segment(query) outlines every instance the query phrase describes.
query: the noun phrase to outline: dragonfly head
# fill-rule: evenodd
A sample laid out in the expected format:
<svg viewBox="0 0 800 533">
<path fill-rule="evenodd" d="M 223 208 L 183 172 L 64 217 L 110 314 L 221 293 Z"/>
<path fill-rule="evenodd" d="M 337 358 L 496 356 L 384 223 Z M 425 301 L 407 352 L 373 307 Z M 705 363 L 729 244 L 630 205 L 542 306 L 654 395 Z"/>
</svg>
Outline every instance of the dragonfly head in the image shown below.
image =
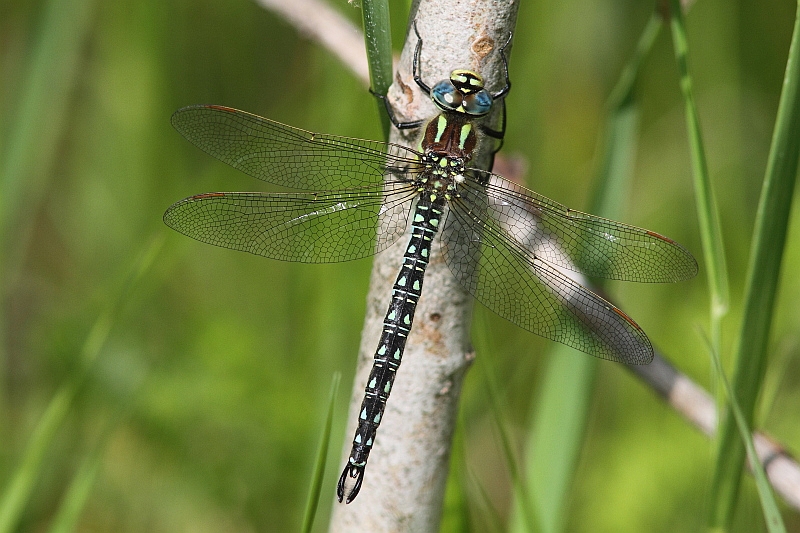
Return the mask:
<svg viewBox="0 0 800 533">
<path fill-rule="evenodd" d="M 490 112 L 493 101 L 492 95 L 484 88 L 484 80 L 478 73 L 469 70 L 459 69 L 451 72 L 449 79 L 440 81 L 431 90 L 431 97 L 436 106 L 443 111 L 463 113 L 473 117 L 482 117 Z"/>
</svg>

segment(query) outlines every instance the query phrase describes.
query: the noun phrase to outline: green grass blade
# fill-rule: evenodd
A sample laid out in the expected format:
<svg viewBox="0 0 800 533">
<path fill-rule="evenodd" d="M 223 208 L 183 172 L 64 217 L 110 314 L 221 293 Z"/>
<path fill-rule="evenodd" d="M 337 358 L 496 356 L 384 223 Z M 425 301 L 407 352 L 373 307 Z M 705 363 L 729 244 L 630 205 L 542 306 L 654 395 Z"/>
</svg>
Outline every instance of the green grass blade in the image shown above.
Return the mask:
<svg viewBox="0 0 800 533">
<path fill-rule="evenodd" d="M 503 531 L 502 525 L 503 521 L 501 514 L 493 505 L 490 497 L 485 488 L 475 474 L 467 468 L 468 474 L 472 485 L 478 492 L 477 502 L 479 515 L 483 520 L 482 526 L 490 528 L 489 533 L 499 532 Z"/>
<path fill-rule="evenodd" d="M 596 359 L 584 356 L 563 345 L 557 345 L 551 350 L 541 390 L 537 399 L 538 405 L 526 447 L 527 453 L 525 482 L 528 486 L 527 492 L 531 495 L 543 533 L 551 533 L 563 530 L 569 496 L 585 434 L 598 363 Z M 521 533 L 528 531 L 521 520 L 513 518 L 511 532 Z"/>
<path fill-rule="evenodd" d="M 503 531 L 502 527 L 498 524 L 502 524 L 502 518 L 499 512 L 495 509 L 491 503 L 491 499 L 485 488 L 480 483 L 475 482 L 480 494 L 480 499 L 482 506 L 485 511 L 485 523 L 491 527 L 491 533 Z"/>
<path fill-rule="evenodd" d="M 329 398 L 328 411 L 315 461 L 315 465 L 309 493 L 306 504 L 302 529 L 302 533 L 310 533 L 312 529 L 321 493 L 331 434 L 335 402 L 341 378 L 341 373 L 337 372 L 333 376 Z"/>
<path fill-rule="evenodd" d="M 740 407 L 730 383 L 725 374 L 718 355 L 709 344 L 709 349 L 713 362 L 722 382 L 728 398 L 727 405 L 732 411 L 741 440 L 746 450 L 747 456 L 752 468 L 761 505 L 768 531 L 772 533 L 785 533 L 786 529 L 774 498 L 771 486 L 761 463 L 755 450 L 752 438 L 752 432 Z"/>
<path fill-rule="evenodd" d="M 135 388 L 131 388 L 114 415 L 110 417 L 105 424 L 101 435 L 93 449 L 85 456 L 64 495 L 50 525 L 49 533 L 71 533 L 75 528 L 91 493 L 101 468 L 106 450 L 113 434 L 122 419 L 128 415 L 133 401 Z"/>
<path fill-rule="evenodd" d="M 56 514 L 51 524 L 49 533 L 69 533 L 73 531 L 93 487 L 102 463 L 103 452 L 106 447 L 100 447 L 85 458 L 74 477 Z"/>
<path fill-rule="evenodd" d="M 55 164 L 59 144 L 64 138 L 71 97 L 79 80 L 81 53 L 87 36 L 92 28 L 97 0 L 50 0 L 42 4 L 43 16 L 20 85 L 14 92 L 20 96 L 13 104 L 13 112 L 6 110 L 11 119 L 0 149 L 0 266 L 5 284 L 12 283 L 21 264 L 24 245 L 11 250 L 10 244 L 28 242 L 34 217 L 24 218 L 24 214 L 32 212 L 44 195 Z M 6 366 L 5 341 L 7 322 L 4 316 L 5 310 L 0 308 L 0 367 Z M 5 384 L 0 382 L 0 407 L 7 396 L 3 390 Z M 5 438 L 6 427 L 0 427 L 0 439 Z M 0 296 L 5 291 L 0 284 Z"/>
<path fill-rule="evenodd" d="M 791 205 L 796 178 L 800 147 L 800 6 L 798 6 L 771 146 L 756 217 L 745 288 L 744 314 L 738 340 L 732 386 L 747 424 L 752 426 L 755 406 L 767 367 L 767 348 Z M 712 526 L 724 526 L 730 523 L 736 502 L 745 452 L 729 407 L 722 422 L 713 488 Z"/>
<path fill-rule="evenodd" d="M 483 361 L 481 365 L 484 375 L 491 407 L 498 430 L 503 452 L 512 482 L 515 499 L 519 504 L 517 507 L 524 532 L 532 532 L 541 530 L 528 490 L 527 484 L 523 482 L 513 448 L 504 414 L 507 410 L 500 407 L 500 400 L 497 386 L 487 362 Z"/>
<path fill-rule="evenodd" d="M 671 27 L 675 54 L 680 77 L 680 87 L 684 100 L 696 203 L 702 246 L 710 293 L 711 305 L 710 321 L 712 346 L 720 353 L 721 339 L 721 322 L 729 308 L 729 285 L 721 227 L 715 196 L 710 180 L 705 151 L 693 90 L 693 83 L 688 68 L 688 44 L 682 9 L 680 0 L 670 0 Z"/>
<path fill-rule="evenodd" d="M 561 532 L 565 520 L 568 497 L 584 438 L 596 374 L 599 361 L 562 345 L 556 345 L 551 352 L 540 394 L 537 398 L 530 438 L 527 444 L 526 473 L 527 492 L 534 498 L 535 512 L 545 533 Z M 634 85 L 642 61 L 649 53 L 662 25 L 660 19 L 654 15 L 645 27 L 632 57 L 626 66 L 609 100 L 609 113 L 601 156 L 590 212 L 609 218 L 619 218 L 633 172 L 638 135 L 638 110 L 634 96 Z M 512 531 L 526 531 L 522 519 L 512 518 Z"/>
<path fill-rule="evenodd" d="M 643 60 L 648 56 L 663 25 L 660 17 L 654 14 L 645 27 L 634 51 L 634 55 L 624 68 L 618 81 L 609 98 L 608 107 L 609 114 L 606 125 L 605 142 L 598 173 L 595 179 L 593 196 L 589 208 L 590 212 L 608 218 L 618 218 L 622 212 L 622 202 L 627 196 L 627 190 L 633 175 L 638 134 L 638 107 L 635 98 L 635 83 Z"/>
<path fill-rule="evenodd" d="M 15 107 L 15 116 L 0 161 L 0 235 L 6 236 L 10 225 L 25 208 L 31 198 L 41 194 L 49 169 L 54 162 L 58 143 L 62 137 L 71 95 L 81 69 L 77 67 L 80 60 L 82 47 L 90 29 L 96 0 L 51 0 L 45 3 L 43 17 L 29 65 L 18 92 L 20 98 Z"/>
<path fill-rule="evenodd" d="M 464 429 L 463 410 L 459 415 L 459 419 L 455 429 L 450 454 L 450 469 L 445 492 L 445 498 L 439 532 L 444 533 L 458 533 L 470 530 L 471 507 L 466 489 L 466 482 L 467 462 L 465 456 L 465 442 Z"/>
<path fill-rule="evenodd" d="M 132 290 L 147 272 L 154 262 L 164 242 L 164 231 L 157 238 L 152 239 L 144 251 L 135 262 L 132 271 L 127 275 L 122 289 L 96 320 L 85 341 L 80 354 L 81 366 L 80 371 L 71 379 L 63 384 L 56 393 L 35 428 L 18 464 L 0 501 L 0 533 L 9 533 L 13 532 L 29 499 L 35 482 L 39 477 L 44 467 L 44 460 L 53 442 L 54 437 L 69 411 L 73 400 L 92 364 L 97 358 L 110 333 L 119 309 L 128 298 Z"/>
<path fill-rule="evenodd" d="M 15 529 L 23 510 L 29 499 L 34 484 L 42 470 L 44 458 L 52 443 L 56 432 L 64 419 L 72 403 L 78 384 L 74 381 L 62 386 L 53 398 L 38 423 L 24 452 L 21 460 L 12 476 L 0 502 L 0 533 L 12 533 Z"/>
<path fill-rule="evenodd" d="M 393 72 L 391 33 L 389 6 L 387 0 L 363 0 L 362 9 L 365 42 L 369 67 L 371 88 L 376 94 L 385 95 L 392 82 L 392 70 Z M 388 139 L 391 124 L 382 101 L 376 98 L 379 114 L 385 139 Z"/>
</svg>

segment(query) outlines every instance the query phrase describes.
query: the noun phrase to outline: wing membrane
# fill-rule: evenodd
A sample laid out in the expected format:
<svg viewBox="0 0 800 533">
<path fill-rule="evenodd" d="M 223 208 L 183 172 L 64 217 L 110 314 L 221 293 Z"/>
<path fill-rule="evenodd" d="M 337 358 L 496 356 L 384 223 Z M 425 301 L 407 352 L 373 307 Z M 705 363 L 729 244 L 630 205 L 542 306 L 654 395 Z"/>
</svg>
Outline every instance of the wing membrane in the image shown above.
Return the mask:
<svg viewBox="0 0 800 533">
<path fill-rule="evenodd" d="M 281 186 L 304 190 L 325 191 L 356 188 L 381 183 L 388 171 L 396 174 L 395 180 L 408 181 L 404 174 L 418 171 L 418 153 L 395 144 L 315 133 L 289 126 L 245 112 L 221 106 L 192 106 L 175 111 L 171 120 L 174 127 L 188 140 L 212 156 L 253 177 Z"/>
<path fill-rule="evenodd" d="M 652 360 L 653 352 L 648 338 L 638 325 L 620 310 L 546 262 L 533 256 L 526 248 L 507 236 L 501 222 L 486 216 L 489 206 L 485 196 L 473 191 L 453 201 L 442 234 L 441 246 L 447 263 L 454 275 L 471 294 L 484 305 L 502 317 L 531 332 L 601 358 L 631 364 L 646 364 Z"/>
<path fill-rule="evenodd" d="M 479 178 L 489 181 L 486 190 L 489 200 L 482 212 L 498 221 L 506 233 L 538 258 L 555 266 L 584 273 L 589 276 L 635 282 L 675 282 L 695 277 L 698 265 L 691 253 L 675 242 L 654 232 L 570 209 L 554 201 L 496 175 L 481 172 Z M 471 188 L 482 188 L 480 184 L 474 181 L 468 184 Z"/>
<path fill-rule="evenodd" d="M 407 215 L 415 193 L 412 187 L 396 185 L 389 193 L 382 186 L 330 193 L 207 193 L 187 198 L 171 206 L 164 215 L 165 223 L 177 231 L 203 242 L 280 260 L 311 263 L 325 263 L 346 261 L 367 257 L 390 246 L 406 231 Z"/>
</svg>

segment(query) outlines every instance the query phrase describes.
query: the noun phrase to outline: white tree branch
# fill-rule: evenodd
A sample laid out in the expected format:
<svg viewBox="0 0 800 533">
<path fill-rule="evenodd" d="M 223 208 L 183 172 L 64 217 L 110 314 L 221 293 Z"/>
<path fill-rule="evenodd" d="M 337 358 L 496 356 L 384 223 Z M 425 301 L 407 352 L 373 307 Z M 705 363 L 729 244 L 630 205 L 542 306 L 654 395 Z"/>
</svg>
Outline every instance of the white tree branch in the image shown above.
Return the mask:
<svg viewBox="0 0 800 533">
<path fill-rule="evenodd" d="M 424 286 L 403 358 L 366 470 L 363 486 L 358 497 L 349 505 L 334 503 L 330 532 L 438 532 L 449 463 L 449 454 L 463 376 L 471 361 L 470 330 L 472 299 L 453 277 L 435 244 L 426 273 Z M 457 0 L 447 2 L 421 1 L 416 16 L 417 27 L 423 40 L 420 71 L 428 86 L 447 78 L 453 69 L 466 68 L 480 71 L 492 91 L 504 86 L 504 73 L 499 49 L 507 40 L 515 21 L 517 2 L 490 0 Z M 367 380 L 396 277 L 409 239 L 404 237 L 393 247 L 377 256 L 373 266 L 356 378 L 353 387 L 346 440 L 342 454 L 342 466 L 347 461 Z M 395 110 L 406 120 L 431 118 L 438 113 L 429 98 L 420 91 L 412 77 L 412 60 L 417 38 L 411 28 L 389 96 Z M 390 141 L 415 147 L 419 132 L 404 135 L 394 129 Z"/>
</svg>

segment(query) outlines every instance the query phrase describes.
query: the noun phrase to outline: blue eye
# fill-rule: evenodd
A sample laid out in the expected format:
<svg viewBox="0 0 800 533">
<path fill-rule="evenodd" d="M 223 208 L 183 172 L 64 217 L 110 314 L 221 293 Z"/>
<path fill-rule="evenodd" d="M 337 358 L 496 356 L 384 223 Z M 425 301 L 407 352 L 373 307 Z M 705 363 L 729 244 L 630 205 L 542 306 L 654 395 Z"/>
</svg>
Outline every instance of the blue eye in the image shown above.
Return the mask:
<svg viewBox="0 0 800 533">
<path fill-rule="evenodd" d="M 450 110 L 454 110 L 461 106 L 463 101 L 463 96 L 449 80 L 443 80 L 436 84 L 431 90 L 431 97 L 435 104 L 441 109 L 446 111 Z"/>
<path fill-rule="evenodd" d="M 481 116 L 487 114 L 490 110 L 493 102 L 490 93 L 485 90 L 481 90 L 473 94 L 464 97 L 464 109 L 468 115 Z"/>
</svg>

